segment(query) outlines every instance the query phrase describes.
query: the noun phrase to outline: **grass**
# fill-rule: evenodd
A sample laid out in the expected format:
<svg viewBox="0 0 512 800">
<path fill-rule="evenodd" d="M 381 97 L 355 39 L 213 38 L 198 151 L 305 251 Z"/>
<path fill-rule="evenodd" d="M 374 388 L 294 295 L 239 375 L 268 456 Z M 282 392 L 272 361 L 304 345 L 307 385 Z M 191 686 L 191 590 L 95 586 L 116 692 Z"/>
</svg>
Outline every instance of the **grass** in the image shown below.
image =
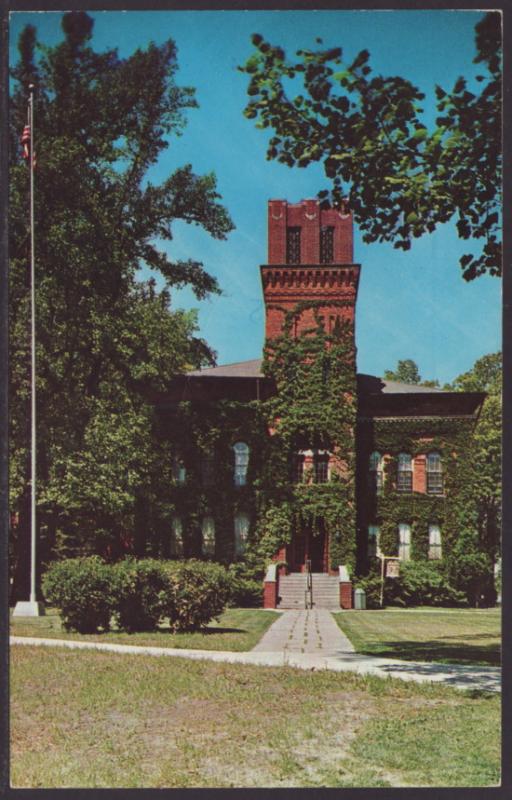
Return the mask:
<svg viewBox="0 0 512 800">
<path fill-rule="evenodd" d="M 172 633 L 168 627 L 162 626 L 155 632 L 130 634 L 114 630 L 104 633 L 86 635 L 63 630 L 59 616 L 55 610 L 49 609 L 44 617 L 32 618 L 11 618 L 10 635 L 47 638 L 57 638 L 136 645 L 158 646 L 162 647 L 212 650 L 245 651 L 252 649 L 279 614 L 275 612 L 258 609 L 227 609 L 220 617 L 218 621 L 213 621 L 205 628 L 200 631 L 191 633 Z"/>
<path fill-rule="evenodd" d="M 337 673 L 215 663 L 87 651 L 80 652 L 28 646 L 11 647 L 11 785 L 17 788 L 38 787 L 322 787 L 483 786 L 498 784 L 500 775 L 500 697 L 481 693 L 470 694 L 443 687 Z"/>
<path fill-rule="evenodd" d="M 380 611 L 347 611 L 334 615 L 337 623 L 359 653 L 406 660 L 483 665 L 500 665 L 500 609 L 442 609 L 400 610 L 388 609 Z"/>
</svg>

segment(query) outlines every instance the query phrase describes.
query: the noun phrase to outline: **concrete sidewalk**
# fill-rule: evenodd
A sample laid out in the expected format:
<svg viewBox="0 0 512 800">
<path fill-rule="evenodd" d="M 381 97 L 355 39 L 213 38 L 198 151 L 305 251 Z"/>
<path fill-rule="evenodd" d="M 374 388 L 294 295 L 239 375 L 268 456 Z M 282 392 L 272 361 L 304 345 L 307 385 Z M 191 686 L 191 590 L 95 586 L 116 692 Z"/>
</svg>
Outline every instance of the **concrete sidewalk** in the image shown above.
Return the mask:
<svg viewBox="0 0 512 800">
<path fill-rule="evenodd" d="M 360 655 L 350 650 L 333 652 L 338 644 L 324 646 L 322 635 L 322 647 L 314 648 L 312 644 L 309 652 L 302 652 L 292 647 L 263 651 L 259 648 L 263 640 L 250 652 L 211 651 L 127 645 L 66 640 L 10 636 L 11 645 L 62 647 L 77 650 L 95 650 L 114 653 L 173 657 L 229 663 L 249 664 L 273 667 L 287 666 L 307 670 L 331 670 L 337 672 L 355 672 L 361 675 L 372 675 L 382 678 L 390 677 L 408 681 L 431 682 L 459 689 L 499 692 L 501 687 L 501 672 L 499 668 L 458 665 L 445 665 L 434 663 L 411 662 Z M 299 632 L 314 624 L 314 616 L 307 622 L 299 618 L 294 624 L 291 616 L 283 623 L 285 615 L 303 614 L 307 612 L 286 611 L 274 624 L 263 638 L 267 637 L 274 626 L 281 622 L 281 633 L 291 628 L 292 638 L 300 639 Z M 269 646 L 277 648 L 277 637 L 273 640 L 267 639 Z M 319 626 L 319 630 L 324 631 L 325 627 Z"/>
<path fill-rule="evenodd" d="M 332 656 L 354 652 L 354 647 L 346 636 L 337 625 L 330 611 L 323 609 L 301 610 L 286 610 L 271 626 L 251 652 L 282 652 L 286 655 L 295 654 L 308 654 L 324 657 Z"/>
</svg>

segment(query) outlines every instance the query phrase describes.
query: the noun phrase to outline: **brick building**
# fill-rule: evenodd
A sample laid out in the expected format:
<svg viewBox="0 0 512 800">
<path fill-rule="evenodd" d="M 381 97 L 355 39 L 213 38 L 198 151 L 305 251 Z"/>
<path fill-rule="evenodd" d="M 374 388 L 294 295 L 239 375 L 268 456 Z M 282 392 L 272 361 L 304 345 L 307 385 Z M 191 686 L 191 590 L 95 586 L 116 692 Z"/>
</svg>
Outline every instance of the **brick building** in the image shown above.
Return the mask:
<svg viewBox="0 0 512 800">
<path fill-rule="evenodd" d="M 463 502 L 460 490 L 464 444 L 469 441 L 485 395 L 478 393 L 451 393 L 415 385 L 402 384 L 356 373 L 355 318 L 360 265 L 353 262 L 353 229 L 351 216 L 345 209 L 322 209 L 316 199 L 290 204 L 280 199 L 268 203 L 268 263 L 261 266 L 267 344 L 281 337 L 286 318 L 293 318 L 291 337 L 307 336 L 319 317 L 328 335 L 342 323 L 350 338 L 346 367 L 352 374 L 354 390 L 340 402 L 354 403 L 356 417 L 340 458 L 355 465 L 349 503 L 354 514 L 353 532 L 339 535 L 353 538 L 353 546 L 342 548 L 317 512 L 312 523 L 294 528 L 287 541 L 277 545 L 265 581 L 265 605 L 303 606 L 309 571 L 316 605 L 352 607 L 352 574 L 363 574 L 383 555 L 406 561 L 412 559 L 438 560 L 443 558 L 456 537 L 456 502 Z M 178 408 L 187 407 L 187 419 L 198 421 L 193 433 L 181 422 L 169 435 L 174 450 L 172 534 L 166 555 L 211 557 L 227 563 L 244 558 L 249 544 L 257 535 L 261 488 L 272 430 L 262 428 L 256 420 L 258 404 L 266 403 L 277 391 L 275 381 L 263 370 L 261 358 L 249 361 L 194 371 L 176 378 L 170 393 L 158 402 L 162 420 L 176 420 Z M 290 481 L 298 485 L 330 484 L 339 470 L 340 453 L 305 445 L 292 454 Z M 215 440 L 211 431 L 223 431 Z"/>
</svg>

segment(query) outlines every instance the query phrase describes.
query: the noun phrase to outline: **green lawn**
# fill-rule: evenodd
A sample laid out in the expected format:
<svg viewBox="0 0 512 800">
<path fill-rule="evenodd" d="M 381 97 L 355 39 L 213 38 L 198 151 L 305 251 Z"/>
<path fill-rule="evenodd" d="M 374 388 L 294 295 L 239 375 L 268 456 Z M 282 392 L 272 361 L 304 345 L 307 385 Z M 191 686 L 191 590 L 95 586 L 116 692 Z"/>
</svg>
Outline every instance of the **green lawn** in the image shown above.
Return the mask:
<svg viewBox="0 0 512 800">
<path fill-rule="evenodd" d="M 11 785 L 15 787 L 317 787 L 486 786 L 500 783 L 500 697 L 495 695 L 459 692 L 443 687 L 321 671 L 306 671 L 166 658 L 24 646 L 11 647 Z"/>
<path fill-rule="evenodd" d="M 434 661 L 442 663 L 452 663 L 490 665 L 500 665 L 500 637 L 501 609 L 413 609 L 403 610 L 387 609 L 380 611 L 347 611 L 334 615 L 337 623 L 359 653 L 409 660 Z"/>
<path fill-rule="evenodd" d="M 11 618 L 10 635 L 50 638 L 58 638 L 137 645 L 142 645 L 192 649 L 239 651 L 246 651 L 252 649 L 271 624 L 280 615 L 276 612 L 259 609 L 227 609 L 220 617 L 218 621 L 213 621 L 200 632 L 175 634 L 163 625 L 157 632 L 130 634 L 114 630 L 107 633 L 87 635 L 67 632 L 62 629 L 60 619 L 55 610 L 50 609 L 45 616 L 36 618 Z"/>
</svg>

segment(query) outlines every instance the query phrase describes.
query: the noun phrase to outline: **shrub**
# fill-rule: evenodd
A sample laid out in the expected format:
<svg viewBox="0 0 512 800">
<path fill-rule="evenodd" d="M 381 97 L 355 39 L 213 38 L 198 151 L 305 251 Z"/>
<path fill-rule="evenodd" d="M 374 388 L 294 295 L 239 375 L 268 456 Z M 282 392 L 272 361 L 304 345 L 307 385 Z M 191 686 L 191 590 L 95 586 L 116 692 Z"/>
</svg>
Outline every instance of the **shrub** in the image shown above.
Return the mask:
<svg viewBox="0 0 512 800">
<path fill-rule="evenodd" d="M 179 562 L 169 561 L 165 563 L 168 584 L 163 604 L 163 615 L 169 618 L 171 628 L 175 631 L 192 631 L 204 626 L 214 618 L 218 617 L 224 609 L 229 595 L 229 583 L 225 568 L 218 564 L 210 562 L 204 562 L 192 559 L 187 561 Z"/>
<path fill-rule="evenodd" d="M 112 568 L 96 555 L 90 557 L 68 559 L 52 563 L 43 578 L 43 592 L 47 601 L 58 608 L 64 628 L 82 633 L 95 633 L 98 629 L 109 630 L 111 617 L 115 600 L 115 590 L 112 572 Z"/>
<path fill-rule="evenodd" d="M 150 559 L 136 560 L 132 558 L 128 558 L 115 564 L 113 568 L 115 588 L 115 606 L 114 615 L 118 626 L 128 632 L 145 631 L 155 630 L 164 612 L 165 601 L 168 593 L 168 577 L 164 566 L 161 561 Z"/>
<path fill-rule="evenodd" d="M 261 606 L 263 601 L 263 582 L 256 577 L 257 573 L 253 570 L 248 570 L 244 564 L 233 564 L 228 567 L 227 575 L 229 586 L 229 592 L 227 602 L 228 607 L 235 607 L 252 608 Z"/>
<path fill-rule="evenodd" d="M 386 600 L 389 604 L 406 606 L 417 605 L 452 606 L 467 605 L 466 595 L 453 586 L 446 575 L 445 568 L 442 562 L 434 563 L 423 561 L 400 563 L 400 578 L 386 580 Z"/>
<path fill-rule="evenodd" d="M 380 576 L 374 575 L 370 575 L 362 578 L 355 579 L 354 584 L 354 589 L 360 588 L 364 590 L 366 594 L 366 609 L 375 609 L 380 608 L 380 601 L 381 581 Z"/>
<path fill-rule="evenodd" d="M 445 566 L 440 562 L 411 561 L 400 563 L 400 573 L 398 578 L 386 578 L 384 585 L 384 605 L 392 605 L 404 607 L 420 605 L 443 606 L 456 606 L 467 605 L 466 595 L 453 586 L 446 573 Z M 355 583 L 355 588 L 363 588 L 366 593 L 366 607 L 370 609 L 380 608 L 380 600 L 381 582 L 380 573 L 375 568 L 369 575 L 359 579 Z"/>
</svg>

